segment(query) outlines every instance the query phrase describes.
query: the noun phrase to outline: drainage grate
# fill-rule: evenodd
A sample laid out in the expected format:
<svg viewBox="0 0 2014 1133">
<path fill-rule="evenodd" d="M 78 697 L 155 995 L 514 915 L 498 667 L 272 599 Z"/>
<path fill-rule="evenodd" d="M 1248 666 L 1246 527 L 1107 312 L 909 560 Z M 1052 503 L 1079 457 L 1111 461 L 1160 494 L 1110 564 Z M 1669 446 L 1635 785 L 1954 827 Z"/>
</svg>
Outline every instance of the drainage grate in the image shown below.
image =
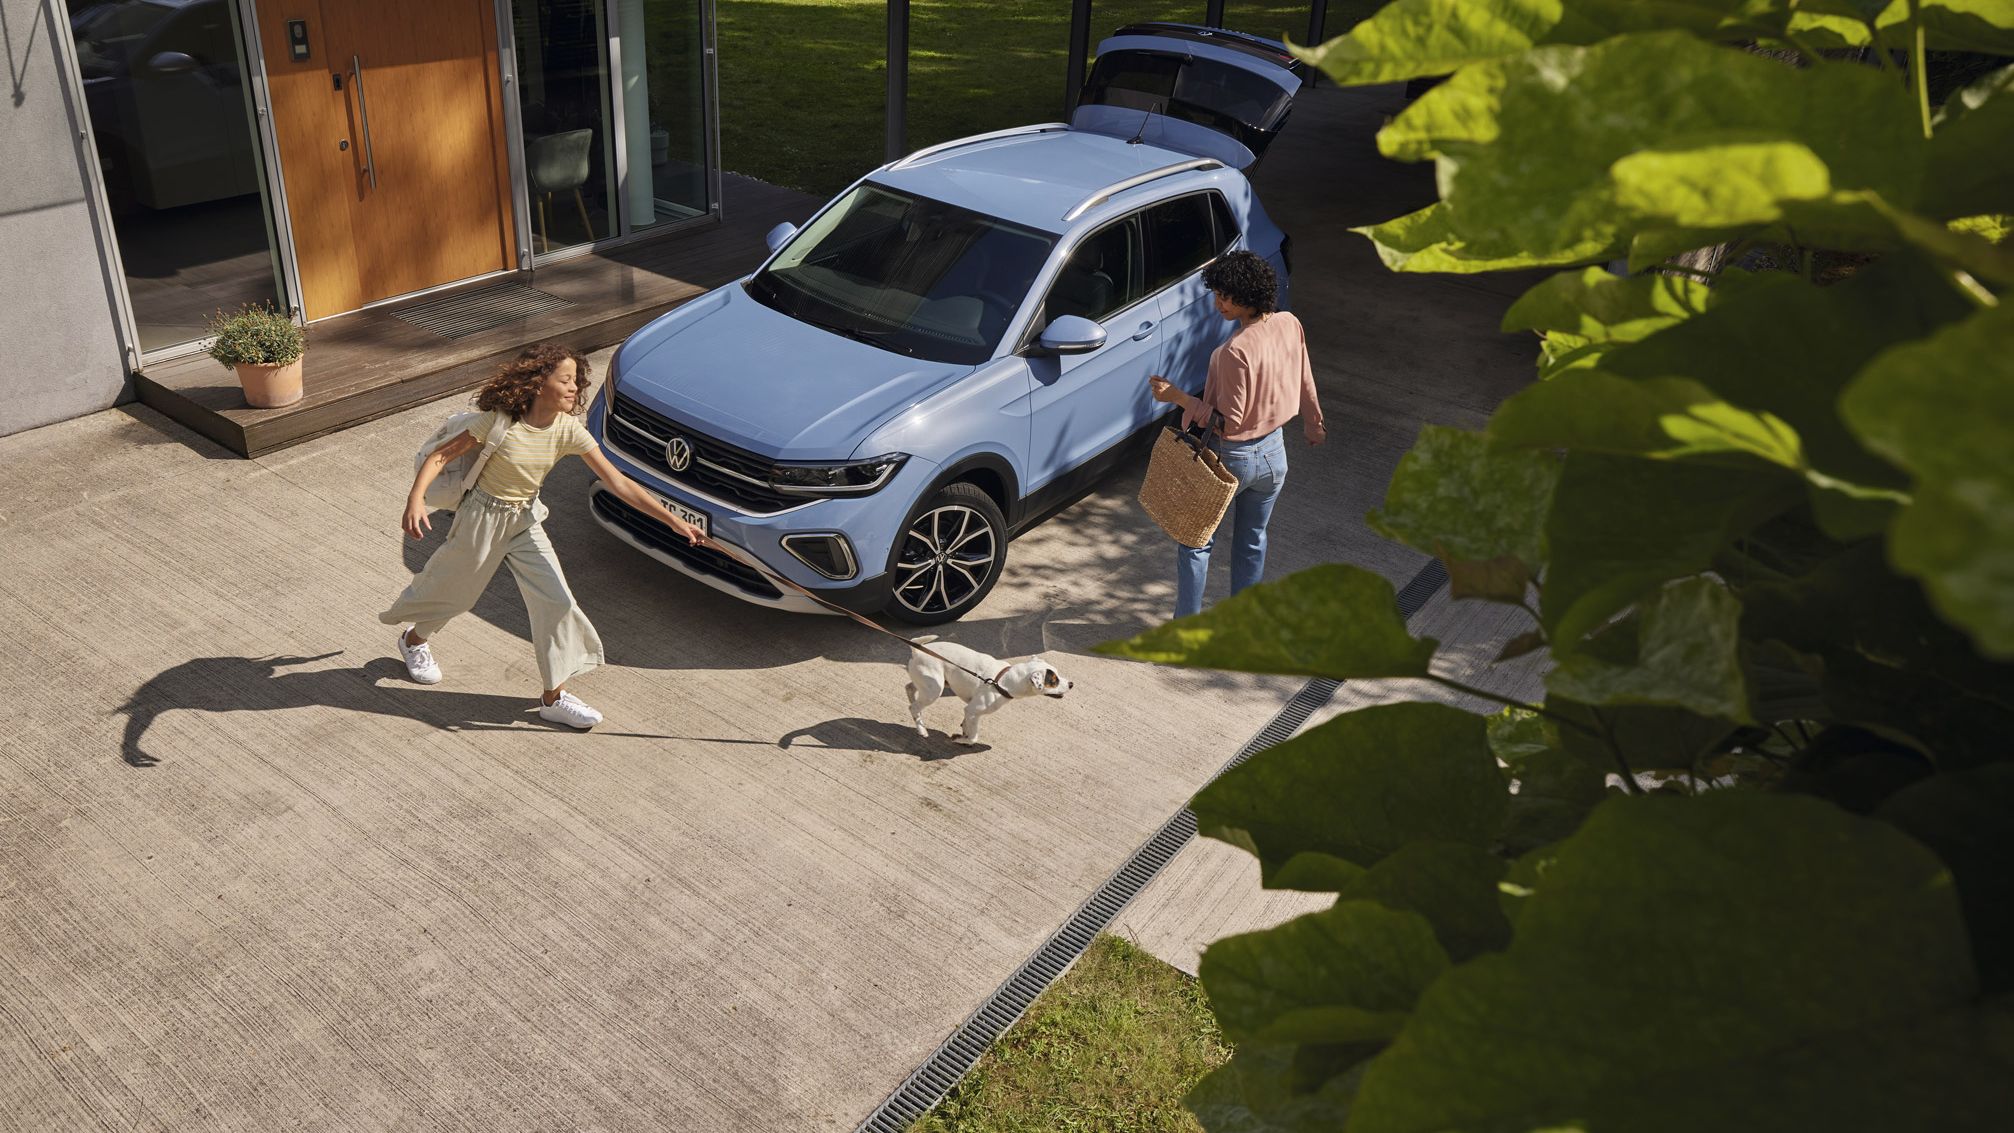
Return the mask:
<svg viewBox="0 0 2014 1133">
<path fill-rule="evenodd" d="M 950 1092 L 983 1054 L 1074 961 L 1197 832 L 1197 818 L 1186 807 L 1173 816 L 1066 920 L 1063 925 L 953 1032 L 949 1038 L 856 1128 L 856 1133 L 902 1133 Z M 1331 698 L 1341 682 L 1324 678 L 1312 679 L 1212 777 L 1212 781 L 1260 752 L 1290 737 Z M 1439 560 L 1430 560 L 1397 594 L 1402 617 L 1414 616 L 1448 579 Z"/>
<path fill-rule="evenodd" d="M 506 283 L 415 305 L 392 313 L 394 317 L 449 339 L 456 339 L 499 327 L 544 312 L 571 306 L 569 301 L 520 283 Z"/>
</svg>

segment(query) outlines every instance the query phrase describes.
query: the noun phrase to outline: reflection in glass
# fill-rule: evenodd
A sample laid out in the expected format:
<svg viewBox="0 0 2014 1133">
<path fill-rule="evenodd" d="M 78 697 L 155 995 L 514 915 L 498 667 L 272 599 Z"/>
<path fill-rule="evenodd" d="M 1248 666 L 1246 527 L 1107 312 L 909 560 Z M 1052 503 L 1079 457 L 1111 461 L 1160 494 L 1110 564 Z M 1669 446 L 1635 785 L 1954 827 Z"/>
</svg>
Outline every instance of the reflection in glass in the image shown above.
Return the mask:
<svg viewBox="0 0 2014 1133">
<path fill-rule="evenodd" d="M 605 25 L 601 0 L 525 0 L 512 6 L 526 174 L 529 183 L 534 252 L 599 240 L 613 233 L 614 195 Z"/>
<path fill-rule="evenodd" d="M 632 231 L 704 214 L 708 207 L 701 0 L 619 0 L 628 199 L 624 202 Z"/>
<path fill-rule="evenodd" d="M 233 4 L 223 0 L 70 0 L 68 5 L 88 109 L 142 351 L 152 351 L 201 338 L 208 314 L 250 303 L 279 304 L 276 264 Z"/>
</svg>

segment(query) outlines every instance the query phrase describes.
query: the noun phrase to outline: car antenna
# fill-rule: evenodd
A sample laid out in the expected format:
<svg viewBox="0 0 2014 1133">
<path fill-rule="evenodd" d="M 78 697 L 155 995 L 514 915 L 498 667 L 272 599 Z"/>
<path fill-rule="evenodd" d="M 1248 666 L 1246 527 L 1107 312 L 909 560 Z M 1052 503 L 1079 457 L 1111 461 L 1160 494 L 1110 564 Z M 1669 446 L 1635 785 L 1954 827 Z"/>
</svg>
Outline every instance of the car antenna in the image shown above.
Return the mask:
<svg viewBox="0 0 2014 1133">
<path fill-rule="evenodd" d="M 1132 145 L 1142 144 L 1145 129 L 1161 104 L 1157 103 L 1150 103 L 1148 108 L 1143 111 L 1142 120 L 1134 136 L 1128 140 L 1127 144 Z"/>
</svg>

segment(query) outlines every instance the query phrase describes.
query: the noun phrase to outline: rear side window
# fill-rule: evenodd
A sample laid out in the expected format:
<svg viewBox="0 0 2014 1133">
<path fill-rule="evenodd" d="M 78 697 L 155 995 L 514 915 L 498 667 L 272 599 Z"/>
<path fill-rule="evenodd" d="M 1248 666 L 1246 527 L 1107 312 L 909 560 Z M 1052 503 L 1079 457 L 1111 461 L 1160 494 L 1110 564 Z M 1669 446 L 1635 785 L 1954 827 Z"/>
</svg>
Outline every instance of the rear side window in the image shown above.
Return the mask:
<svg viewBox="0 0 2014 1133">
<path fill-rule="evenodd" d="M 1147 236 L 1149 291 L 1157 291 L 1184 278 L 1221 253 L 1236 236 L 1235 230 L 1227 227 L 1228 210 L 1217 193 L 1200 193 L 1161 203 L 1146 211 L 1144 220 Z"/>
<path fill-rule="evenodd" d="M 1215 223 L 1216 239 L 1216 249 L 1219 254 L 1227 250 L 1240 239 L 1242 232 L 1230 207 L 1222 196 L 1216 193 L 1208 193 L 1207 197 L 1210 202 Z"/>
<path fill-rule="evenodd" d="M 1147 292 L 1143 284 L 1144 267 L 1139 226 L 1132 216 L 1098 230 L 1077 244 L 1053 283 L 1044 307 L 1042 327 L 1064 315 L 1077 315 L 1097 322 L 1141 299 Z"/>
</svg>

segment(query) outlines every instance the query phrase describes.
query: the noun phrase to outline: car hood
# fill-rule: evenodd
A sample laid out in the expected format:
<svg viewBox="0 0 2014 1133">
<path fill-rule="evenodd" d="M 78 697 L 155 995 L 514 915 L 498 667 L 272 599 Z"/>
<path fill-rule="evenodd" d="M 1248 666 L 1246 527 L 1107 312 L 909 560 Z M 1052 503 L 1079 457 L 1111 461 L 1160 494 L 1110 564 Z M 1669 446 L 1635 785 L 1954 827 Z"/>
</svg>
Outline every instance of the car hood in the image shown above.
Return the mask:
<svg viewBox="0 0 2014 1133">
<path fill-rule="evenodd" d="M 851 458 L 877 426 L 973 369 L 967 366 L 914 359 L 814 327 L 762 305 L 738 281 L 666 314 L 633 335 L 618 352 L 619 392 L 699 432 L 764 456 L 790 460 L 833 460 Z"/>
</svg>

